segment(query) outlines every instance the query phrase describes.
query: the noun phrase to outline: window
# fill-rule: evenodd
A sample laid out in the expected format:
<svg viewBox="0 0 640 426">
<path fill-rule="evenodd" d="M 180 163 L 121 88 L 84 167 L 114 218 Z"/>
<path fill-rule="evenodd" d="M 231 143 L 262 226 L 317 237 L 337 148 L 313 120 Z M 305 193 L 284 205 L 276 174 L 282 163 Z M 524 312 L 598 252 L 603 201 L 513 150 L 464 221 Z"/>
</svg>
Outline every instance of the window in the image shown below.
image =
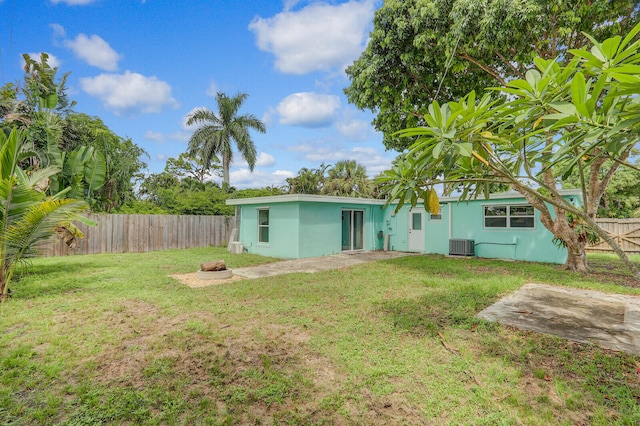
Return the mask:
<svg viewBox="0 0 640 426">
<path fill-rule="evenodd" d="M 439 208 L 439 212 L 436 214 L 430 214 L 430 218 L 429 216 L 430 221 L 441 221 L 442 219 L 443 205 L 440 205 Z"/>
<path fill-rule="evenodd" d="M 534 228 L 534 208 L 529 205 L 492 205 L 490 206 L 484 206 L 484 226 L 487 228 Z"/>
<path fill-rule="evenodd" d="M 412 213 L 412 229 L 417 231 L 422 230 L 422 214 L 420 213 Z"/>
<path fill-rule="evenodd" d="M 269 209 L 258 209 L 258 241 L 262 243 L 269 243 Z"/>
</svg>

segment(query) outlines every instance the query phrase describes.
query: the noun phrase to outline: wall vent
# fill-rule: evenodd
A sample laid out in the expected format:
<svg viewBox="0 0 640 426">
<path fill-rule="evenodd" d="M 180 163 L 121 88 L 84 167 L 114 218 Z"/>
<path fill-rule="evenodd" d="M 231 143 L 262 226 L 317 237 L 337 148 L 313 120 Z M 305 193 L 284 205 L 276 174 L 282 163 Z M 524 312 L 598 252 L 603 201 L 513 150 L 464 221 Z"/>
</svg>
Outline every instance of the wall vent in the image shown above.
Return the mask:
<svg viewBox="0 0 640 426">
<path fill-rule="evenodd" d="M 474 240 L 462 239 L 449 239 L 449 255 L 468 256 L 475 256 L 474 247 Z"/>
</svg>

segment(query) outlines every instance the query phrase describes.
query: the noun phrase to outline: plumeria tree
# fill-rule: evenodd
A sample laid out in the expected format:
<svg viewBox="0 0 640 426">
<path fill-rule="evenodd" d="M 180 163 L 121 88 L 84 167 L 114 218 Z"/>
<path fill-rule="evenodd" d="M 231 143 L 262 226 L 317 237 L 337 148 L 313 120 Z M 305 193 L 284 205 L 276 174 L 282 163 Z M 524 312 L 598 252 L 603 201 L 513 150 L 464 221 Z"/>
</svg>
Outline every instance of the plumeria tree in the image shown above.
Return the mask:
<svg viewBox="0 0 640 426">
<path fill-rule="evenodd" d="M 615 172 L 621 167 L 635 168 L 628 160 L 640 134 L 640 43 L 637 39 L 640 25 L 635 27 L 625 36 L 610 37 L 601 43 L 585 34 L 591 45 L 569 51 L 570 59 L 563 65 L 552 59 L 534 58 L 536 68 L 526 72 L 524 78 L 513 79 L 503 87 L 495 88 L 478 100 L 473 92 L 459 100 L 442 105 L 433 101 L 423 118 L 427 126 L 403 130 L 397 135 L 415 140 L 406 153 L 397 159 L 393 168 L 379 178 L 391 201 L 416 203 L 419 198 L 424 197 L 426 209 L 437 208 L 437 196 L 433 188 L 436 184 L 461 189 L 461 199 L 487 195 L 490 183 L 506 184 L 524 196 L 529 203 L 539 211 L 541 221 L 568 249 L 567 265 L 571 270 L 584 271 L 588 269 L 585 250 L 589 228 L 608 243 L 640 280 L 640 272 L 607 233 L 594 221 L 600 201 Z M 582 205 L 575 205 L 561 196 L 562 181 L 575 172 L 581 177 Z M 601 173 L 605 164 L 609 164 L 605 173 Z"/>
</svg>

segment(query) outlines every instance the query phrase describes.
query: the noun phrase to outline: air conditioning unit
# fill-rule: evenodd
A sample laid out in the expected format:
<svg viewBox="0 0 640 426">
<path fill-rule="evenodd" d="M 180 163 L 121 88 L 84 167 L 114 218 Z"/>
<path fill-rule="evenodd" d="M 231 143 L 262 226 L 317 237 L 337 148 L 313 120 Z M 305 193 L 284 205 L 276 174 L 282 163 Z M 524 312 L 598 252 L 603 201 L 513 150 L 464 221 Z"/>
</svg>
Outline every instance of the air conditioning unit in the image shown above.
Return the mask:
<svg viewBox="0 0 640 426">
<path fill-rule="evenodd" d="M 474 240 L 462 239 L 449 239 L 449 255 L 468 256 L 475 256 L 474 245 Z"/>
</svg>

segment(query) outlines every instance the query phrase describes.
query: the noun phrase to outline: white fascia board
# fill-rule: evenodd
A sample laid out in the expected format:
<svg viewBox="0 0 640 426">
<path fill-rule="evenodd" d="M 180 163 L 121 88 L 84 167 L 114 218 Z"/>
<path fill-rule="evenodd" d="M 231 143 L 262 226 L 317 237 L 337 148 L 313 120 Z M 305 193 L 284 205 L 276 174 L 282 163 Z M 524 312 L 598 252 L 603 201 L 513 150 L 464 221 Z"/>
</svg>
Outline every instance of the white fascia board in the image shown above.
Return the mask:
<svg viewBox="0 0 640 426">
<path fill-rule="evenodd" d="M 386 201 L 385 200 L 365 198 L 345 197 L 319 195 L 303 194 L 288 194 L 286 195 L 272 196 L 237 199 L 227 199 L 226 201 L 227 205 L 243 205 L 266 204 L 293 202 L 310 202 L 331 203 L 348 204 L 371 205 L 384 205 Z"/>
<path fill-rule="evenodd" d="M 523 194 L 513 191 L 508 192 L 491 194 L 487 199 L 482 196 L 476 198 L 462 199 L 456 196 L 444 197 L 439 198 L 439 203 L 456 202 L 488 201 L 494 200 L 498 200 L 520 198 L 524 198 Z M 559 196 L 576 196 L 581 198 L 582 194 L 581 189 L 564 189 L 558 190 Z M 419 199 L 417 203 L 423 203 L 423 199 Z M 397 202 L 393 202 L 392 204 L 397 204 Z"/>
<path fill-rule="evenodd" d="M 370 205 L 382 205 L 386 204 L 386 200 L 366 198 L 345 197 L 307 194 L 288 194 L 284 195 L 235 199 L 226 199 L 226 205 L 246 205 L 267 204 L 291 202 L 308 202 L 331 203 L 347 204 Z M 488 200 L 510 199 L 517 198 L 525 198 L 522 194 L 513 191 L 511 192 L 491 194 Z M 458 197 L 443 197 L 438 200 L 442 203 L 451 202 L 482 201 L 487 200 L 482 197 L 466 200 L 462 200 Z M 558 193 L 562 196 L 577 196 L 581 197 L 581 190 L 577 189 L 558 190 Z M 424 200 L 418 200 L 420 204 Z M 391 204 L 398 204 L 395 201 Z"/>
</svg>

